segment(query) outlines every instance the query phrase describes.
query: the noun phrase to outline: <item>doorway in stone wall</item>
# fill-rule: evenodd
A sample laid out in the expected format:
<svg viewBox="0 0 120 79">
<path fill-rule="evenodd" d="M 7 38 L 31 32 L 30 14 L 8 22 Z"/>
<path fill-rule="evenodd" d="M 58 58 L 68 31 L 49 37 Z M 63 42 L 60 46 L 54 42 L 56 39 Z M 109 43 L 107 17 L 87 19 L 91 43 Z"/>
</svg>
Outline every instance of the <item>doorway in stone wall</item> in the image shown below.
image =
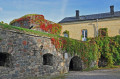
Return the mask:
<svg viewBox="0 0 120 79">
<path fill-rule="evenodd" d="M 8 53 L 1 53 L 0 51 L 0 66 L 5 67 L 12 67 L 12 58 L 10 54 Z"/>
<path fill-rule="evenodd" d="M 71 60 L 69 66 L 69 71 L 81 71 L 82 69 L 82 63 L 80 57 L 76 56 L 74 56 Z"/>
<path fill-rule="evenodd" d="M 106 59 L 104 55 L 101 55 L 101 56 L 98 63 L 98 67 L 106 67 L 107 65 L 107 61 L 108 63 L 107 57 Z"/>
</svg>

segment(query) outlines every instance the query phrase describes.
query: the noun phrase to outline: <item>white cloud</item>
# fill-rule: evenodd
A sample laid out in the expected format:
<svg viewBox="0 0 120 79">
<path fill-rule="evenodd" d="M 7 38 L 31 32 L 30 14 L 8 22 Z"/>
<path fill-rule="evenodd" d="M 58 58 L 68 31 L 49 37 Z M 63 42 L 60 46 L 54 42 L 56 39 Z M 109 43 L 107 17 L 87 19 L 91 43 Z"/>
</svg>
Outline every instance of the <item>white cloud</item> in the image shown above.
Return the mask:
<svg viewBox="0 0 120 79">
<path fill-rule="evenodd" d="M 64 17 L 65 12 L 68 2 L 68 0 L 63 0 L 63 2 L 61 10 L 61 16 Z"/>
<path fill-rule="evenodd" d="M 2 11 L 4 9 L 0 7 L 0 11 Z"/>
</svg>

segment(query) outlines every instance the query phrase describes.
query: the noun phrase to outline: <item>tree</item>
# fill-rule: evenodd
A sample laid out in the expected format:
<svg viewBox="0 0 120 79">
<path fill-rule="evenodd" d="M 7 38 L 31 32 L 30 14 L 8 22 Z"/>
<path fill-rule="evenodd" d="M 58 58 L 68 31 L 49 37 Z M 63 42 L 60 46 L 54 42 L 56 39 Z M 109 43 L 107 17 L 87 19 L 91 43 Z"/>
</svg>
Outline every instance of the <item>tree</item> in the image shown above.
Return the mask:
<svg viewBox="0 0 120 79">
<path fill-rule="evenodd" d="M 3 24 L 9 25 L 7 24 L 9 23 L 4 23 L 2 20 L 0 23 Z"/>
</svg>

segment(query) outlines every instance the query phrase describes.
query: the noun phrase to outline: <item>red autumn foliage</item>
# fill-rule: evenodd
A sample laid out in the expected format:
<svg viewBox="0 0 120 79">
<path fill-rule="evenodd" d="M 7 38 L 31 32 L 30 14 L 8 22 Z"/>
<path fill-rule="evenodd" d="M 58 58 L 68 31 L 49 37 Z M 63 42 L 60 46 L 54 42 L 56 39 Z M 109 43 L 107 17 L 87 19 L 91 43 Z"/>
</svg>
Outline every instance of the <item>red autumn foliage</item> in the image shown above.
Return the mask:
<svg viewBox="0 0 120 79">
<path fill-rule="evenodd" d="M 55 45 L 56 50 L 57 49 L 62 47 L 61 46 L 59 39 L 51 38 L 51 41 L 53 45 Z"/>
<path fill-rule="evenodd" d="M 52 42 L 53 46 L 54 44 L 56 49 L 63 48 L 63 44 L 64 46 L 67 42 L 67 41 L 61 38 L 57 39 L 58 38 L 51 38 L 51 44 Z"/>
<path fill-rule="evenodd" d="M 33 29 L 38 28 L 36 29 L 41 29 L 42 31 L 47 32 L 52 34 L 56 34 L 59 35 L 61 31 L 62 26 L 58 24 L 52 22 L 45 19 L 44 20 L 44 16 L 42 15 L 32 14 L 34 15 L 29 14 L 31 15 L 26 15 L 18 19 L 13 20 L 11 23 L 11 24 L 15 22 L 16 22 L 20 23 L 21 27 L 25 27 L 25 28 L 29 27 L 24 25 L 24 21 L 27 21 L 30 26 L 30 24 L 34 25 Z"/>
</svg>

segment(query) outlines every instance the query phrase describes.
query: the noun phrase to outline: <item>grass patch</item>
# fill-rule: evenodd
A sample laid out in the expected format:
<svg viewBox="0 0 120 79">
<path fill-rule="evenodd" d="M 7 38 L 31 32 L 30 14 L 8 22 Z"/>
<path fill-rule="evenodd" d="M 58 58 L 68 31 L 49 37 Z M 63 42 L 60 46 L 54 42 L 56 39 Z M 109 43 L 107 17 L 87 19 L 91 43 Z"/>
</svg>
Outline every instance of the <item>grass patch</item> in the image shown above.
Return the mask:
<svg viewBox="0 0 120 79">
<path fill-rule="evenodd" d="M 58 38 L 62 36 L 60 36 L 48 33 L 38 31 L 24 28 L 14 26 L 10 25 L 2 24 L 0 22 L 0 28 L 9 30 L 13 30 L 18 32 L 22 32 L 22 33 L 35 35 L 39 36 L 52 37 Z"/>
<path fill-rule="evenodd" d="M 120 68 L 120 65 L 116 66 L 112 66 L 100 67 L 99 68 L 97 67 L 87 68 L 82 71 L 91 71 L 96 70 L 107 69 L 111 69 Z"/>
<path fill-rule="evenodd" d="M 64 79 L 66 77 L 63 75 L 61 75 L 56 77 L 50 78 L 53 79 Z"/>
<path fill-rule="evenodd" d="M 111 69 L 120 68 L 120 65 L 116 66 L 111 66 L 101 67 L 97 69 Z"/>
<path fill-rule="evenodd" d="M 45 76 L 37 77 L 33 77 L 21 78 L 24 79 L 65 79 L 65 75 L 61 74 L 63 75 L 51 76 Z"/>
</svg>

